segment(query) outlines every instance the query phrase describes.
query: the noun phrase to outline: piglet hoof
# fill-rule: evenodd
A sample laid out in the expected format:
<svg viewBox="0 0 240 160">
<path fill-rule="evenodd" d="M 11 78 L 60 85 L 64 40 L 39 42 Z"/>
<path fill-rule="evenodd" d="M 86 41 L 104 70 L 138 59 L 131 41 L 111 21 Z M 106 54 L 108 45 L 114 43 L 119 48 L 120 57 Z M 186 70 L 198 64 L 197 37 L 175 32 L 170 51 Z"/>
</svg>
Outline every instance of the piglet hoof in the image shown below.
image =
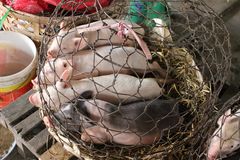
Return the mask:
<svg viewBox="0 0 240 160">
<path fill-rule="evenodd" d="M 47 51 L 47 58 L 48 60 L 52 59 L 56 57 L 56 55 L 54 51 Z"/>
<path fill-rule="evenodd" d="M 97 137 L 94 135 L 90 135 L 86 133 L 82 133 L 81 138 L 82 141 L 87 142 L 91 142 L 97 144 L 104 144 L 106 140 L 101 137 Z"/>
<path fill-rule="evenodd" d="M 51 119 L 50 120 L 49 116 L 44 116 L 43 119 L 44 124 L 49 128 L 53 128 L 53 125 Z"/>
<path fill-rule="evenodd" d="M 82 140 L 85 142 L 90 142 L 91 140 L 90 134 L 89 136 L 85 131 L 83 134 L 82 132 L 81 139 Z"/>
</svg>

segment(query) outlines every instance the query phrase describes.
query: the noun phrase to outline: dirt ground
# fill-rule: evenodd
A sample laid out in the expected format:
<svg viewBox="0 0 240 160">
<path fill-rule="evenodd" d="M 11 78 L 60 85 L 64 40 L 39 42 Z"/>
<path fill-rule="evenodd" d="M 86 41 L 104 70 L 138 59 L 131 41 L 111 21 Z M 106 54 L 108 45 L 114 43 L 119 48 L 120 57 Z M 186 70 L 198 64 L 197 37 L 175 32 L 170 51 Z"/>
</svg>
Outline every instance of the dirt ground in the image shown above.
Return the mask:
<svg viewBox="0 0 240 160">
<path fill-rule="evenodd" d="M 12 144 L 14 140 L 14 138 L 11 132 L 0 124 L 0 158 L 7 150 L 8 152 L 8 150 Z"/>
</svg>

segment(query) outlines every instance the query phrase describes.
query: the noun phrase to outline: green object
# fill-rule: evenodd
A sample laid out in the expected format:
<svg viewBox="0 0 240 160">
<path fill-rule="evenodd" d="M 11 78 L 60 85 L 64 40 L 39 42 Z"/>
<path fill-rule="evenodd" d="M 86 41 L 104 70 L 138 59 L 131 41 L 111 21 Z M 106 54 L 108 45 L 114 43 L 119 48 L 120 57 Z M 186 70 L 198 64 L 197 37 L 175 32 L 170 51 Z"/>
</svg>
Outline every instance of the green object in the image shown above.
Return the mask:
<svg viewBox="0 0 240 160">
<path fill-rule="evenodd" d="M 2 26 L 8 15 L 11 9 L 12 8 L 8 8 L 8 9 L 1 19 L 0 20 L 0 31 L 2 28 Z"/>
<path fill-rule="evenodd" d="M 143 1 L 145 0 L 131 0 L 130 2 L 130 6 L 128 14 L 128 19 L 132 22 L 139 24 L 142 24 L 144 22 L 145 18 L 145 17 L 147 14 L 147 4 L 145 3 L 148 3 Z"/>
<path fill-rule="evenodd" d="M 161 20 L 166 21 L 167 13 L 166 7 L 164 3 L 162 2 L 146 2 L 147 6 L 147 19 L 145 21 L 145 25 L 151 28 L 155 27 L 156 25 L 154 21 L 153 20 L 154 18 L 163 19 Z"/>
</svg>

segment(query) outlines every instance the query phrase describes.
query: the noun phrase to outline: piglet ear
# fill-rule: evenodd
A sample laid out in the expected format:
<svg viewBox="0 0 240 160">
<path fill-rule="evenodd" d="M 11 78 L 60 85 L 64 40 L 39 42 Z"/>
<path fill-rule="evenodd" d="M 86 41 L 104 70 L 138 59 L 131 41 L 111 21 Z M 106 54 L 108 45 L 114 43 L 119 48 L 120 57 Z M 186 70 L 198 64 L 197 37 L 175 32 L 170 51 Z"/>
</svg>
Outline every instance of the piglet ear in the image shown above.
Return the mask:
<svg viewBox="0 0 240 160">
<path fill-rule="evenodd" d="M 32 80 L 31 81 L 33 85 L 33 90 L 38 90 L 39 88 L 38 83 L 37 85 L 36 79 Z"/>
<path fill-rule="evenodd" d="M 60 79 L 61 80 L 57 81 L 56 86 L 58 88 L 65 88 L 69 87 L 68 83 L 66 83 L 70 80 L 71 76 L 71 75 L 67 69 L 62 73 L 61 77 L 60 75 Z"/>
<path fill-rule="evenodd" d="M 75 37 L 77 38 L 73 38 L 74 44 L 76 50 L 79 50 L 87 46 L 87 42 L 86 44 L 87 39 L 83 39 L 83 37 Z"/>
<path fill-rule="evenodd" d="M 229 109 L 219 118 L 217 123 L 219 124 L 217 125 L 222 125 L 226 120 L 227 119 L 228 119 L 231 114 L 231 109 Z"/>
<path fill-rule="evenodd" d="M 61 81 L 57 81 L 55 86 L 59 89 L 64 89 L 69 87 L 68 83 L 64 81 L 60 80 Z"/>
<path fill-rule="evenodd" d="M 73 62 L 70 58 L 69 60 L 64 60 L 62 61 L 62 65 L 64 69 L 67 70 L 67 71 L 65 71 L 65 75 L 66 74 L 68 74 L 67 76 L 70 77 L 70 78 L 67 79 L 70 79 L 71 78 L 71 77 L 73 73 Z M 69 73 L 66 73 L 66 72 L 67 72 Z M 61 76 L 63 76 L 62 74 Z"/>
<path fill-rule="evenodd" d="M 33 85 L 33 86 L 37 85 L 37 81 L 36 83 L 37 79 L 37 76 L 35 79 L 31 80 L 31 81 Z"/>
<path fill-rule="evenodd" d="M 69 70 L 65 70 L 60 77 L 61 81 L 65 81 L 66 82 L 70 80 L 71 76 L 71 74 Z"/>
<path fill-rule="evenodd" d="M 59 31 L 67 31 L 66 22 L 62 21 L 60 24 L 60 28 L 61 30 Z"/>
<path fill-rule="evenodd" d="M 57 81 L 55 86 L 57 86 L 55 87 L 59 89 L 62 88 L 60 89 L 66 88 L 66 82 L 61 81 Z"/>
<path fill-rule="evenodd" d="M 228 109 L 225 113 L 224 115 L 226 116 L 230 116 L 231 114 L 231 109 Z"/>
</svg>

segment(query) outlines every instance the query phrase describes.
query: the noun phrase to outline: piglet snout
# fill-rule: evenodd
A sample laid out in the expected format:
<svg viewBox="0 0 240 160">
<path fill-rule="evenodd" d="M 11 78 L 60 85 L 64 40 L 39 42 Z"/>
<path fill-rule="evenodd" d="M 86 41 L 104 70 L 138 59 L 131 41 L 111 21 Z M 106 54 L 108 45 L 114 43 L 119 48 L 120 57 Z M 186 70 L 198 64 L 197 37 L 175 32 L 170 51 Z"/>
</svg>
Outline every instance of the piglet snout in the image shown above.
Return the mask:
<svg viewBox="0 0 240 160">
<path fill-rule="evenodd" d="M 212 141 L 209 147 L 207 155 L 207 160 L 216 160 L 218 156 L 219 152 L 219 145 L 220 141 L 217 137 L 213 137 Z"/>
<path fill-rule="evenodd" d="M 216 160 L 217 159 L 216 155 L 208 155 L 207 160 Z"/>
<path fill-rule="evenodd" d="M 29 96 L 29 102 L 33 105 L 38 106 L 38 104 L 39 104 L 36 96 L 34 95 L 36 94 L 33 94 Z"/>
<path fill-rule="evenodd" d="M 34 95 L 30 95 L 29 98 L 29 102 L 33 105 L 34 105 L 34 101 L 32 96 Z"/>
</svg>

